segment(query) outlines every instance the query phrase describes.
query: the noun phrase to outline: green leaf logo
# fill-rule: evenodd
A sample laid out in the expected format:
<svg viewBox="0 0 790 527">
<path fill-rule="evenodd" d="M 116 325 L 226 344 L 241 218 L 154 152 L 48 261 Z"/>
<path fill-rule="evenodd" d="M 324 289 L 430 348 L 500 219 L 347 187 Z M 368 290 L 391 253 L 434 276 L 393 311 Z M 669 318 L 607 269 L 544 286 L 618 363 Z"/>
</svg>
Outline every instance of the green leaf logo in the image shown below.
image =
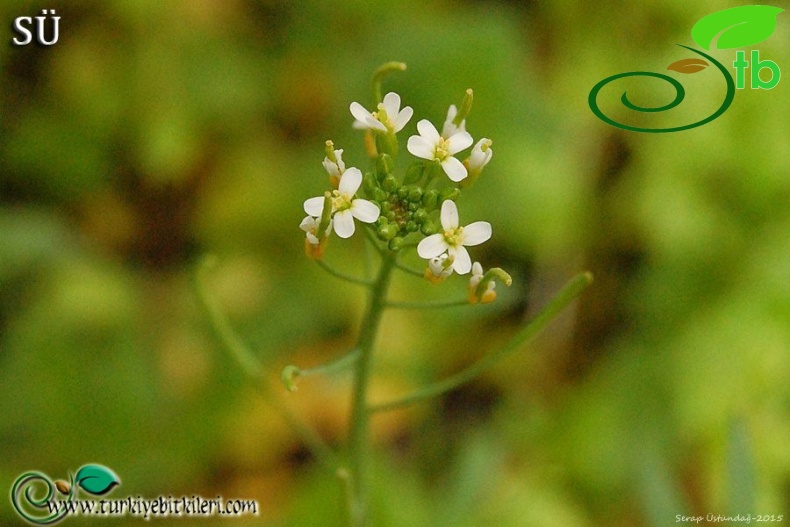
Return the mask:
<svg viewBox="0 0 790 527">
<path fill-rule="evenodd" d="M 95 495 L 101 495 L 107 493 L 111 488 L 120 483 L 120 478 L 110 469 L 101 465 L 94 464 L 81 467 L 78 471 L 75 477 L 75 483 L 84 490 L 89 493 Z"/>
<path fill-rule="evenodd" d="M 784 9 L 766 5 L 746 5 L 722 10 L 708 15 L 699 20 L 693 27 L 691 31 L 692 38 L 698 45 L 708 51 L 716 38 L 715 47 L 719 49 L 729 49 L 753 45 L 768 39 L 774 31 L 776 26 L 776 17 Z"/>
</svg>

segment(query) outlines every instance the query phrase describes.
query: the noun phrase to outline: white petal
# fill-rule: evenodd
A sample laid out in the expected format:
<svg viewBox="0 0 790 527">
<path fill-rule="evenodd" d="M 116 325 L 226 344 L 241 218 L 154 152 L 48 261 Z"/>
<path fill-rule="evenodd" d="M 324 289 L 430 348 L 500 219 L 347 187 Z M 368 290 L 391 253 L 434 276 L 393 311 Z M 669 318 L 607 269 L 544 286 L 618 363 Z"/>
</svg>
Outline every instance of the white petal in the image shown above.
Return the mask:
<svg viewBox="0 0 790 527">
<path fill-rule="evenodd" d="M 473 246 L 481 244 L 491 238 L 492 232 L 492 228 L 490 222 L 478 221 L 464 227 L 461 240 L 461 244 L 465 246 Z"/>
<path fill-rule="evenodd" d="M 320 217 L 322 215 L 324 200 L 323 196 L 311 198 L 306 200 L 303 207 L 305 212 L 309 215 L 316 217 Z"/>
<path fill-rule="evenodd" d="M 448 246 L 442 234 L 437 233 L 429 236 L 420 241 L 417 247 L 418 254 L 421 258 L 428 259 L 438 256 L 448 250 Z"/>
<path fill-rule="evenodd" d="M 309 243 L 313 245 L 318 245 L 320 244 L 320 240 L 313 234 L 309 232 L 306 232 L 306 237 Z"/>
<path fill-rule="evenodd" d="M 380 214 L 380 210 L 379 206 L 372 202 L 364 199 L 354 199 L 350 209 L 353 217 L 365 223 L 371 223 L 377 220 Z"/>
<path fill-rule="evenodd" d="M 457 109 L 455 105 L 451 105 L 449 106 L 444 126 L 443 124 L 442 136 L 446 138 L 450 136 L 457 131 L 457 127 L 453 124 L 453 120 L 457 114 Z"/>
<path fill-rule="evenodd" d="M 422 159 L 433 160 L 435 157 L 435 146 L 426 141 L 424 138 L 418 135 L 412 135 L 407 142 L 407 150 L 413 155 Z"/>
<path fill-rule="evenodd" d="M 445 231 L 456 229 L 459 225 L 459 218 L 457 206 L 452 200 L 446 200 L 442 203 L 440 217 L 442 226 Z"/>
<path fill-rule="evenodd" d="M 349 109 L 353 117 L 358 121 L 365 123 L 373 118 L 372 114 L 367 110 L 360 104 L 356 102 L 352 102 L 349 107 Z"/>
<path fill-rule="evenodd" d="M 452 155 L 471 146 L 474 141 L 472 137 L 468 132 L 462 131 L 458 131 L 449 138 L 448 139 L 448 152 Z"/>
<path fill-rule="evenodd" d="M 403 129 L 403 128 L 408 122 L 411 118 L 413 114 L 413 109 L 410 106 L 404 107 L 393 121 L 393 126 L 396 133 Z"/>
<path fill-rule="evenodd" d="M 450 248 L 449 252 L 451 256 L 454 256 L 453 268 L 457 274 L 467 274 L 471 269 L 472 263 L 468 251 L 462 246 L 454 248 Z"/>
<path fill-rule="evenodd" d="M 316 230 L 318 226 L 318 222 L 315 217 L 310 216 L 306 216 L 300 224 L 300 229 L 308 233 L 312 230 Z"/>
<path fill-rule="evenodd" d="M 372 116 L 373 115 L 360 104 L 356 102 L 352 102 L 349 108 L 352 115 L 361 125 L 361 126 L 354 123 L 354 128 L 360 128 L 364 127 L 382 131 L 386 131 L 386 127 L 380 122 Z"/>
<path fill-rule="evenodd" d="M 468 172 L 463 163 L 454 157 L 446 157 L 441 163 L 443 169 L 446 174 L 452 181 L 457 182 L 463 180 L 468 176 Z"/>
<path fill-rule="evenodd" d="M 341 195 L 352 196 L 356 193 L 360 186 L 362 181 L 362 173 L 357 167 L 349 167 L 342 175 L 339 183 L 338 190 Z"/>
<path fill-rule="evenodd" d="M 478 262 L 474 262 L 472 266 L 472 271 L 473 277 L 477 277 L 479 282 L 483 275 L 483 270 L 482 265 Z"/>
<path fill-rule="evenodd" d="M 387 117 L 392 120 L 396 118 L 400 109 L 401 100 L 399 95 L 393 92 L 389 92 L 384 96 L 382 104 L 387 114 Z"/>
<path fill-rule="evenodd" d="M 338 212 L 334 215 L 334 229 L 338 236 L 342 238 L 349 238 L 355 233 L 355 226 L 350 208 L 342 211 Z"/>
<path fill-rule="evenodd" d="M 425 119 L 422 119 L 417 124 L 417 129 L 420 135 L 430 144 L 435 145 L 439 143 L 440 137 L 439 133 L 431 122 Z"/>
<path fill-rule="evenodd" d="M 337 164 L 334 163 L 326 157 L 322 163 L 325 169 L 329 175 L 336 176 L 340 174 Z"/>
</svg>

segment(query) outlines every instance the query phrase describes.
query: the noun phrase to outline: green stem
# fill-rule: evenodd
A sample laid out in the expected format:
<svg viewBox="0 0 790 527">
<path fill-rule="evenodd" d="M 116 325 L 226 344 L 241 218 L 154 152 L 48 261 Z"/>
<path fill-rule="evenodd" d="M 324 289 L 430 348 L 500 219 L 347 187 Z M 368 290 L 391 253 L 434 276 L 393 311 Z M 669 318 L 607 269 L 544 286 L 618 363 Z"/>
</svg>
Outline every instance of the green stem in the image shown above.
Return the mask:
<svg viewBox="0 0 790 527">
<path fill-rule="evenodd" d="M 353 388 L 349 445 L 351 493 L 351 507 L 350 511 L 351 523 L 354 527 L 364 527 L 367 523 L 367 467 L 369 424 L 369 413 L 367 409 L 367 391 L 371 372 L 372 356 L 379 325 L 386 303 L 386 294 L 395 262 L 393 256 L 385 254 L 376 280 L 372 288 L 367 310 L 363 320 L 357 347 L 359 354 L 356 365 Z"/>
<path fill-rule="evenodd" d="M 209 292 L 205 284 L 205 275 L 216 262 L 216 258 L 206 257 L 199 265 L 194 276 L 194 285 L 202 307 L 208 317 L 217 338 L 241 367 L 245 374 L 252 380 L 266 402 L 274 408 L 299 437 L 319 462 L 332 470 L 336 470 L 340 464 L 337 455 L 323 440 L 316 432 L 300 420 L 296 416 L 282 401 L 274 392 L 269 381 L 264 374 L 261 363 L 247 347 L 235 332 L 213 296 Z"/>
<path fill-rule="evenodd" d="M 338 278 L 357 285 L 360 285 L 369 287 L 373 285 L 373 282 L 365 279 L 352 276 L 346 274 L 336 270 L 327 264 L 322 260 L 315 260 L 319 266 L 330 274 Z"/>
<path fill-rule="evenodd" d="M 418 301 L 390 302 L 386 303 L 385 307 L 395 309 L 437 309 L 470 305 L 468 299 L 460 299 L 462 300 L 448 301 Z"/>
<path fill-rule="evenodd" d="M 581 273 L 569 281 L 563 288 L 537 316 L 511 339 L 505 346 L 481 359 L 458 373 L 443 380 L 424 387 L 397 399 L 369 407 L 369 412 L 378 412 L 390 410 L 410 405 L 427 399 L 436 397 L 454 389 L 474 379 L 491 368 L 511 353 L 518 350 L 542 330 L 592 282 L 592 275 L 588 273 Z"/>
</svg>

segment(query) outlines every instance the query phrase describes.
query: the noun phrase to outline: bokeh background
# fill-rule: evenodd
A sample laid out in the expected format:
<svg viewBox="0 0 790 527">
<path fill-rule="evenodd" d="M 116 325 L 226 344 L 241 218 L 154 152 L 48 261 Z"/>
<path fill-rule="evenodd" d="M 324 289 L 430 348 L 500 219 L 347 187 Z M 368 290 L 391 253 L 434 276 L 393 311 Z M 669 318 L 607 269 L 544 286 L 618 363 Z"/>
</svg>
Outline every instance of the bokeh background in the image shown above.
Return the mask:
<svg viewBox="0 0 790 527">
<path fill-rule="evenodd" d="M 383 400 L 458 370 L 505 341 L 575 272 L 592 270 L 595 284 L 537 340 L 475 382 L 430 403 L 374 418 L 376 526 L 662 526 L 676 524 L 676 514 L 790 514 L 790 95 L 786 79 L 771 91 L 740 89 L 730 110 L 710 124 L 677 134 L 641 134 L 618 130 L 597 120 L 587 105 L 587 92 L 601 78 L 624 71 L 659 71 L 688 54 L 674 43 L 691 45 L 690 28 L 700 17 L 738 2 L 512 1 L 302 1 L 190 0 L 3 2 L 0 93 L 0 485 L 0 524 L 21 525 L 7 498 L 13 480 L 26 470 L 40 470 L 58 479 L 93 461 L 113 468 L 123 481 L 110 497 L 173 495 L 256 499 L 261 508 L 258 518 L 159 520 L 160 525 L 342 525 L 342 490 L 333 475 L 325 473 L 216 341 L 197 302 L 192 280 L 195 265 L 205 253 L 219 257 L 208 284 L 237 330 L 275 376 L 289 362 L 310 367 L 351 348 L 365 301 L 363 292 L 322 272 L 303 254 L 302 201 L 325 190 L 323 141 L 333 139 L 350 165 L 366 165 L 360 134 L 350 128 L 349 102 L 370 103 L 369 74 L 385 60 L 405 61 L 409 69 L 384 81 L 416 111 L 401 140 L 414 132 L 418 117 L 442 123 L 448 104 L 459 103 L 467 87 L 476 91 L 468 128 L 474 137 L 492 137 L 495 156 L 479 183 L 463 196 L 462 223 L 486 218 L 494 226 L 493 240 L 473 250 L 475 259 L 511 270 L 516 282 L 494 304 L 437 312 L 388 312 L 377 352 L 373 398 Z M 344 442 L 349 400 L 349 378 L 304 379 L 297 394 L 278 394 L 334 445 Z M 59 43 L 51 47 L 10 45 L 12 19 L 46 8 L 61 15 Z M 638 117 L 646 124 L 677 124 L 722 99 L 721 79 L 707 71 L 686 78 L 689 105 L 678 115 Z M 395 283 L 393 295 L 403 299 L 463 297 L 464 281 L 457 277 L 438 287 L 406 276 Z M 790 23 L 783 12 L 773 37 L 757 46 L 763 57 L 790 69 Z M 354 273 L 363 265 L 361 240 L 332 239 L 326 259 Z M 646 83 L 640 92 L 648 103 L 667 99 L 666 87 Z M 735 57 L 730 49 L 715 54 L 727 66 Z M 131 526 L 142 519 L 101 520 Z M 95 524 L 75 517 L 68 524 Z"/>
</svg>

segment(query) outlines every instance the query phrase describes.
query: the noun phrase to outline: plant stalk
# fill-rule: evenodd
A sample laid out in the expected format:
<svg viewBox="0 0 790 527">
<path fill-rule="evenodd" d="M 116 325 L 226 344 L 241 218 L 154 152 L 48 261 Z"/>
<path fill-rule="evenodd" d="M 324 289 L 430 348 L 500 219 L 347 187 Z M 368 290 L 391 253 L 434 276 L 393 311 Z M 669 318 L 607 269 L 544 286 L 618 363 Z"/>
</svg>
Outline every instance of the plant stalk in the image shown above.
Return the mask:
<svg viewBox="0 0 790 527">
<path fill-rule="evenodd" d="M 350 484 L 350 518 L 352 527 L 363 527 L 367 526 L 368 510 L 368 480 L 367 469 L 369 429 L 369 414 L 367 406 L 367 392 L 371 370 L 372 356 L 379 325 L 386 303 L 386 295 L 395 261 L 394 256 L 385 253 L 376 279 L 372 287 L 367 309 L 362 325 L 357 348 L 359 353 L 354 374 L 349 444 Z"/>
</svg>

